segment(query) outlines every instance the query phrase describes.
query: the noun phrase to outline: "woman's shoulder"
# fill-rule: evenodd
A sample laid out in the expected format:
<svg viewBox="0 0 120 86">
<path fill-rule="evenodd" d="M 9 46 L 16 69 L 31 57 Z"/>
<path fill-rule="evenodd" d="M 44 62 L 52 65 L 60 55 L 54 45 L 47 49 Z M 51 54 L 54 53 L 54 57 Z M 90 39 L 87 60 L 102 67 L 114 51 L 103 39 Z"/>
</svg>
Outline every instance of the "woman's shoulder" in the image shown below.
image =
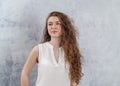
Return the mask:
<svg viewBox="0 0 120 86">
<path fill-rule="evenodd" d="M 41 43 L 37 44 L 39 45 L 35 45 L 39 47 L 40 46 L 46 45 L 47 43 L 48 42 L 45 42 Z"/>
<path fill-rule="evenodd" d="M 35 45 L 32 50 L 33 50 L 34 53 L 38 53 L 39 51 L 39 46 L 37 45 Z"/>
</svg>

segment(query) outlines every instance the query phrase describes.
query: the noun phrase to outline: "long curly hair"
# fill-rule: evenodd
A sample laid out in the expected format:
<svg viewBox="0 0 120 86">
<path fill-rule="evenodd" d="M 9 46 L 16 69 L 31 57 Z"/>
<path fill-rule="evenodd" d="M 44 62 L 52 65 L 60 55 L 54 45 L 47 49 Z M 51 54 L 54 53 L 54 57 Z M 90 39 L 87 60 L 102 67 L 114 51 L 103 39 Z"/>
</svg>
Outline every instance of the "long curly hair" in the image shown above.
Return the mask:
<svg viewBox="0 0 120 86">
<path fill-rule="evenodd" d="M 60 46 L 62 46 L 64 50 L 65 56 L 65 63 L 66 61 L 69 65 L 69 74 L 71 82 L 71 86 L 73 83 L 77 83 L 75 84 L 78 85 L 80 80 L 81 80 L 82 74 L 82 67 L 80 50 L 79 50 L 77 41 L 76 36 L 76 31 L 72 21 L 71 20 L 67 15 L 61 12 L 56 11 L 52 11 L 54 12 L 51 12 L 48 16 L 46 20 L 46 23 L 43 35 L 42 42 L 43 43 L 51 40 L 51 38 L 48 32 L 47 27 L 47 23 L 48 19 L 52 16 L 54 16 L 58 17 L 61 23 L 61 27 L 63 31 L 60 43 Z"/>
</svg>

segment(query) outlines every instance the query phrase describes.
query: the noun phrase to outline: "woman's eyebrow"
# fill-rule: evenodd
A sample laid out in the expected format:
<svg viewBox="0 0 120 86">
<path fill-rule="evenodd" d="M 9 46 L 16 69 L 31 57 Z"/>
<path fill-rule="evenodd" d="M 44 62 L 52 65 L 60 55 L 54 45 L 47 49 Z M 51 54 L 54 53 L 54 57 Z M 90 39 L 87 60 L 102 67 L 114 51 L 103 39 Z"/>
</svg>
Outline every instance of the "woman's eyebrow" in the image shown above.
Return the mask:
<svg viewBox="0 0 120 86">
<path fill-rule="evenodd" d="M 55 22 L 61 22 L 59 20 Z"/>
<path fill-rule="evenodd" d="M 48 23 L 54 23 L 52 21 L 48 21 Z M 59 21 L 54 21 L 60 23 L 62 22 Z"/>
<path fill-rule="evenodd" d="M 52 23 L 50 20 L 48 23 Z"/>
</svg>

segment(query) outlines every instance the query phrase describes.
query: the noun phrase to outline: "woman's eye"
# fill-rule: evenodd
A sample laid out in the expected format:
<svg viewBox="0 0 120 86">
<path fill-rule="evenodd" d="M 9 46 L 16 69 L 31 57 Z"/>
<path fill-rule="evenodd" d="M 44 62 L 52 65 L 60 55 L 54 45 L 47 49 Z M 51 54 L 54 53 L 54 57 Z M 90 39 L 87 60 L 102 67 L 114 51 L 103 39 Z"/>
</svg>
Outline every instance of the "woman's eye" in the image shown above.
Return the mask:
<svg viewBox="0 0 120 86">
<path fill-rule="evenodd" d="M 59 22 L 57 23 L 55 24 L 57 25 L 61 25 L 61 23 Z"/>
<path fill-rule="evenodd" d="M 53 24 L 50 23 L 47 25 L 51 26 Z"/>
</svg>

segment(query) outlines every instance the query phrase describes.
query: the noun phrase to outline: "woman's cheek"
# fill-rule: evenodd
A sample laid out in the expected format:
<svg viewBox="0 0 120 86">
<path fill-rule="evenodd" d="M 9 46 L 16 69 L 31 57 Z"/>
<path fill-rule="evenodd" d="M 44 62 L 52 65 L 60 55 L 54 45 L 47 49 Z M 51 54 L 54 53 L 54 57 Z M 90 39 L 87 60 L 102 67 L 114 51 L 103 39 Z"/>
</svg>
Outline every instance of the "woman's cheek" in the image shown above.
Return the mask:
<svg viewBox="0 0 120 86">
<path fill-rule="evenodd" d="M 51 35 L 50 29 L 48 29 L 48 34 Z"/>
</svg>

